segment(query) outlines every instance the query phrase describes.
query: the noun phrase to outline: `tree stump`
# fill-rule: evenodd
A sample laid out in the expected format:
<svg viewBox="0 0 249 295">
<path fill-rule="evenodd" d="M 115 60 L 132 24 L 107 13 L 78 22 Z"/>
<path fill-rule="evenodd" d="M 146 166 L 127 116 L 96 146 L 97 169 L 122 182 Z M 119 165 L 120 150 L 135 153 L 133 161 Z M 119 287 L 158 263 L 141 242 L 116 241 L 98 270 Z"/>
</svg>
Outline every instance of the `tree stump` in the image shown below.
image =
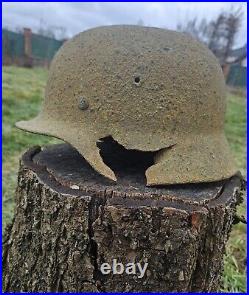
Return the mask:
<svg viewBox="0 0 249 295">
<path fill-rule="evenodd" d="M 115 172 L 118 178 L 116 185 L 94 171 L 79 153 L 66 143 L 43 148 L 37 147 L 31 149 L 24 154 L 21 160 L 15 199 L 16 203 L 15 215 L 12 224 L 7 227 L 5 232 L 3 252 L 3 288 L 5 292 L 46 292 L 121 291 L 174 291 L 181 292 L 185 291 L 200 292 L 218 290 L 223 267 L 223 256 L 236 209 L 236 205 L 242 201 L 241 192 L 243 181 L 239 174 L 227 180 L 214 183 L 181 185 L 158 187 L 146 187 L 144 172 L 147 166 L 151 165 L 152 153 L 140 153 L 136 151 L 126 151 L 121 148 L 101 148 L 101 154 L 103 158 Z M 149 264 L 143 277 L 139 278 L 137 273 L 105 274 L 101 273 L 101 265 L 106 262 L 113 266 L 113 258 L 125 266 L 129 263 Z"/>
</svg>

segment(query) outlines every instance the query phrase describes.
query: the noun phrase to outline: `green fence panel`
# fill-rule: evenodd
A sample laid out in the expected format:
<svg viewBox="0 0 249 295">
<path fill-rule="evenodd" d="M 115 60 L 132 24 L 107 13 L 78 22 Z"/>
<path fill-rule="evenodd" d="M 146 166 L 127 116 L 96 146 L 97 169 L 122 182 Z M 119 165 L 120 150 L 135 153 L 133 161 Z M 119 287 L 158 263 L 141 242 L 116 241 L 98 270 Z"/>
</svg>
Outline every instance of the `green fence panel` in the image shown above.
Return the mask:
<svg viewBox="0 0 249 295">
<path fill-rule="evenodd" d="M 9 31 L 5 29 L 3 29 L 2 32 L 2 56 L 9 56 L 13 58 L 16 57 L 22 57 L 24 54 L 24 38 L 23 34 L 18 33 Z"/>
<path fill-rule="evenodd" d="M 63 41 L 59 41 L 51 38 L 35 34 L 32 34 L 31 45 L 32 43 L 32 56 L 36 58 L 44 60 L 44 59 L 49 60 L 51 60 L 63 43 Z"/>
<path fill-rule="evenodd" d="M 246 67 L 243 67 L 239 65 L 232 65 L 230 68 L 229 74 L 227 78 L 227 84 L 232 85 L 230 86 L 242 87 L 246 87 L 247 83 L 247 72 Z"/>
</svg>

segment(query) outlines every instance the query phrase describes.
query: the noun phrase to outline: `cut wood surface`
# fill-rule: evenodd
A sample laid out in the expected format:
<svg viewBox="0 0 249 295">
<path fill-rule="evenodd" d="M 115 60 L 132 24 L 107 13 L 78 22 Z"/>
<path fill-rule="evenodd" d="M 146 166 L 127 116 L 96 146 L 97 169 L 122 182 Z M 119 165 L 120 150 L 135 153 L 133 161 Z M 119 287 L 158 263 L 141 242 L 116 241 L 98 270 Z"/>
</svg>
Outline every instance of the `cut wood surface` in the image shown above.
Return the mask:
<svg viewBox="0 0 249 295">
<path fill-rule="evenodd" d="M 236 175 L 230 179 L 214 183 L 181 185 L 158 187 L 146 187 L 144 172 L 152 163 L 153 153 L 147 152 L 127 151 L 117 146 L 112 147 L 107 144 L 101 147 L 101 154 L 106 163 L 113 169 L 118 179 L 117 183 L 112 182 L 95 172 L 79 153 L 68 144 L 53 145 L 44 148 L 36 147 L 27 151 L 21 159 L 16 194 L 16 208 L 13 223 L 6 227 L 3 250 L 3 290 L 8 292 L 19 291 L 55 292 L 142 291 L 218 291 L 223 267 L 223 256 L 236 211 L 236 205 L 241 202 L 241 191 L 243 187 L 243 181 L 240 175 Z M 140 279 L 137 274 L 102 274 L 101 266 L 104 262 L 112 265 L 114 259 L 124 264 L 131 263 L 149 263 L 145 275 Z"/>
</svg>

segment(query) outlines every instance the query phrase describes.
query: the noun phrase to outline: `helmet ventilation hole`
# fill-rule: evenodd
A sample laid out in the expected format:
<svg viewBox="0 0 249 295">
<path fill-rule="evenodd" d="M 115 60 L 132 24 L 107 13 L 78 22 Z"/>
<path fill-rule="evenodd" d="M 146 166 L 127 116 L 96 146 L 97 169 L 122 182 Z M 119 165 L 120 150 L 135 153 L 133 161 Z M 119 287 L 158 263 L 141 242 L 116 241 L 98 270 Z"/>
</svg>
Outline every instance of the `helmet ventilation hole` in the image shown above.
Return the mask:
<svg viewBox="0 0 249 295">
<path fill-rule="evenodd" d="M 140 84 L 140 77 L 138 76 L 137 75 L 134 79 L 135 84 L 138 85 Z"/>
</svg>

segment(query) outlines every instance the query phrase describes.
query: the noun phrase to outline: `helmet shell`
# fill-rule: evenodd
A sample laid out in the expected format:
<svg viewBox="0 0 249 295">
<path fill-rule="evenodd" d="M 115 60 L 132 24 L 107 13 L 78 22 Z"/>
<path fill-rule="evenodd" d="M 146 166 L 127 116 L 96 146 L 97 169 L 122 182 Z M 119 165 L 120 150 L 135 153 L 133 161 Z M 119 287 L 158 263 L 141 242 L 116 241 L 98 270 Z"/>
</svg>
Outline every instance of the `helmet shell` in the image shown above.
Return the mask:
<svg viewBox="0 0 249 295">
<path fill-rule="evenodd" d="M 64 44 L 55 56 L 50 68 L 43 107 L 38 117 L 30 121 L 17 123 L 18 127 L 29 131 L 51 135 L 62 139 L 73 145 L 97 171 L 109 178 L 116 179 L 112 170 L 104 164 L 96 144 L 99 139 L 110 136 L 126 148 L 144 151 L 158 151 L 154 164 L 146 172 L 148 185 L 214 181 L 230 177 L 237 171 L 224 136 L 225 94 L 225 85 L 222 71 L 215 57 L 206 47 L 189 36 L 176 32 L 163 29 L 135 26 L 109 26 L 92 29 L 79 34 Z"/>
</svg>

